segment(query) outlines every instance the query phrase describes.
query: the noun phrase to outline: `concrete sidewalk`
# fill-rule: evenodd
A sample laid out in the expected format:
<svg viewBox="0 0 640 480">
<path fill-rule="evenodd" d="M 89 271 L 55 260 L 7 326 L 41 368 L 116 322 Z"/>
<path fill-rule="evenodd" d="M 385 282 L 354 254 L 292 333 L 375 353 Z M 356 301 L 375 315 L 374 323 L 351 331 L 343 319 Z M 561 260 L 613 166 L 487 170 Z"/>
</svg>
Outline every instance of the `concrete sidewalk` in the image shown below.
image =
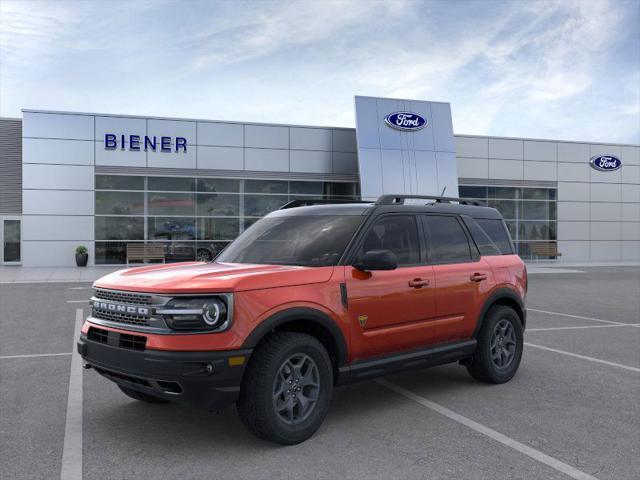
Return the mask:
<svg viewBox="0 0 640 480">
<path fill-rule="evenodd" d="M 10 266 L 0 266 L 0 284 L 17 283 L 90 283 L 107 274 L 120 269 L 124 267 L 105 266 L 83 267 L 32 267 Z"/>
</svg>

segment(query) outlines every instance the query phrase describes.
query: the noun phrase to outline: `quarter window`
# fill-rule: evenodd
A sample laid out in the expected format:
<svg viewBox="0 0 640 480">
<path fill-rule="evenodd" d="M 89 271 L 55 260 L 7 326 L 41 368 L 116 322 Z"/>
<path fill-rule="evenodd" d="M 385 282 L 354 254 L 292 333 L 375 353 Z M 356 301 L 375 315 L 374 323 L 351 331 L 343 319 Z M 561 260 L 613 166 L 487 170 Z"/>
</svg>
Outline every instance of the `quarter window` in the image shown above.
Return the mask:
<svg viewBox="0 0 640 480">
<path fill-rule="evenodd" d="M 416 222 L 414 216 L 393 215 L 384 217 L 376 222 L 366 234 L 360 254 L 360 258 L 367 251 L 383 249 L 392 251 L 398 257 L 398 265 L 412 265 L 420 263 L 420 248 Z"/>
<path fill-rule="evenodd" d="M 455 217 L 445 216 L 424 216 L 423 219 L 428 232 L 429 244 L 431 255 L 431 261 L 435 264 L 467 262 L 471 260 L 471 252 L 469 243 L 466 235 L 459 221 Z"/>
</svg>

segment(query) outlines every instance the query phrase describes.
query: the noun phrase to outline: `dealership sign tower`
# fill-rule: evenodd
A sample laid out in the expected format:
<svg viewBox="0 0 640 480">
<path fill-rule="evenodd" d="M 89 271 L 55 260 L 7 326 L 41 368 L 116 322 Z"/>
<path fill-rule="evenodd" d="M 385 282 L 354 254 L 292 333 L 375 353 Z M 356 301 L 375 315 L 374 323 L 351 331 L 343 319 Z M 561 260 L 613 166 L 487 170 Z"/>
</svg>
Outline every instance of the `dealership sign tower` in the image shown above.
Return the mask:
<svg viewBox="0 0 640 480">
<path fill-rule="evenodd" d="M 444 191 L 447 196 L 458 196 L 458 179 L 450 103 L 355 96 L 356 132 L 361 193 L 363 199 L 374 200 L 380 195 L 391 193 L 421 195 L 440 195 Z"/>
</svg>

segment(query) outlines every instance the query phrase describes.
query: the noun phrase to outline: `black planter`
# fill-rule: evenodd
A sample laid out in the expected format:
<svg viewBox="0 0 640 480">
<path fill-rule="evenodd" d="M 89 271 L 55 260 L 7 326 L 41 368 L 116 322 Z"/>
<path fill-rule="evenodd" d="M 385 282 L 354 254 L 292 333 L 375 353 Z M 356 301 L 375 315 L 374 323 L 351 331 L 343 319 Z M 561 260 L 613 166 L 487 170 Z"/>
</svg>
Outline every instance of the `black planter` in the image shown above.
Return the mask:
<svg viewBox="0 0 640 480">
<path fill-rule="evenodd" d="M 85 254 L 76 254 L 75 259 L 76 257 L 76 263 L 78 267 L 85 267 L 87 266 L 88 258 L 88 253 L 83 253 Z"/>
</svg>

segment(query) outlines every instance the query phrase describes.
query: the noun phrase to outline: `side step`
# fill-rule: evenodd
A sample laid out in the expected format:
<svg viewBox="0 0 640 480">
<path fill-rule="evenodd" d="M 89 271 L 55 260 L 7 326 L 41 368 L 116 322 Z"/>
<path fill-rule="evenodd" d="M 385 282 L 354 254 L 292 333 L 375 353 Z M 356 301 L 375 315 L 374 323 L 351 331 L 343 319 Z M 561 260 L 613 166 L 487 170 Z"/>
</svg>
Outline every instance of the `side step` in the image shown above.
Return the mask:
<svg viewBox="0 0 640 480">
<path fill-rule="evenodd" d="M 373 378 L 396 372 L 415 369 L 420 369 L 453 362 L 469 357 L 474 353 L 477 342 L 475 338 L 470 340 L 426 348 L 398 354 L 357 361 L 349 365 L 340 367 L 337 384 L 345 384 Z"/>
</svg>

